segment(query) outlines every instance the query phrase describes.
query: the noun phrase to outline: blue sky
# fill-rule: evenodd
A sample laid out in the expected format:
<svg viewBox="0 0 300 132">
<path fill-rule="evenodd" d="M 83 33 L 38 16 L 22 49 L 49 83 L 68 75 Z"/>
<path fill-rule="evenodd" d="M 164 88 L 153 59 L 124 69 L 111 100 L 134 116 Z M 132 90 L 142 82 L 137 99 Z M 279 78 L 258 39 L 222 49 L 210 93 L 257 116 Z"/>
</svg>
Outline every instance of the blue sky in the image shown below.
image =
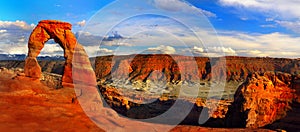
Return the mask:
<svg viewBox="0 0 300 132">
<path fill-rule="evenodd" d="M 49 1 L 33 0 L 8 0 L 0 2 L 0 53 L 11 54 L 27 54 L 27 40 L 32 30 L 40 20 L 48 19 L 52 19 L 70 22 L 73 26 L 73 31 L 78 37 L 78 41 L 83 44 L 88 52 L 91 56 L 106 54 L 158 53 L 179 54 L 191 54 L 203 56 L 233 55 L 246 56 L 260 56 L 283 57 L 296 58 L 300 57 L 299 50 L 300 34 L 300 2 L 292 0 L 280 1 L 256 0 L 189 0 L 185 1 L 179 0 L 122 0 L 118 1 L 108 0 L 91 0 L 87 1 L 79 0 L 53 0 Z M 62 51 L 60 47 L 52 41 L 49 41 L 40 55 L 61 55 Z M 123 38 L 112 38 L 112 31 L 117 31 Z M 109 37 L 113 39 L 104 39 Z"/>
</svg>

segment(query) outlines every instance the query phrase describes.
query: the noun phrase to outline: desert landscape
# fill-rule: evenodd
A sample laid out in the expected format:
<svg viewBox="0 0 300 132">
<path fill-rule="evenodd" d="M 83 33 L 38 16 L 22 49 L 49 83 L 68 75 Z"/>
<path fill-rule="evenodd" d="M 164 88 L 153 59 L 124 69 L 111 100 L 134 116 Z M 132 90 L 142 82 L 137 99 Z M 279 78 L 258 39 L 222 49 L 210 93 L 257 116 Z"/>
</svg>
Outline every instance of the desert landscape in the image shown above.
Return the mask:
<svg viewBox="0 0 300 132">
<path fill-rule="evenodd" d="M 210 58 L 178 55 L 160 54 L 144 54 L 122 55 L 115 56 L 111 55 L 89 58 L 83 46 L 77 42 L 76 38 L 71 31 L 71 24 L 65 22 L 50 20 L 45 20 L 39 22 L 31 34 L 28 44 L 29 50 L 25 60 L 10 60 L 0 61 L 0 99 L 1 106 L 0 130 L 5 131 L 123 131 L 141 131 L 145 130 L 154 131 L 273 131 L 299 131 L 299 114 L 300 74 L 299 59 L 276 58 L 266 57 L 241 57 L 237 56 L 215 57 Z M 52 38 L 64 49 L 64 60 L 38 60 L 37 58 L 45 43 Z M 162 120 L 137 120 L 140 119 L 149 119 L 160 116 L 171 109 L 175 112 Z M 205 121 L 200 124 L 200 119 Z"/>
<path fill-rule="evenodd" d="M 86 1 L 76 0 L 27 1 L 21 0 L 2 0 L 0 6 L 0 132 L 30 131 L 39 132 L 65 131 L 118 132 L 196 132 L 200 131 L 233 132 L 247 131 L 260 132 L 289 132 L 300 131 L 300 22 L 300 1 L 292 0 L 277 1 L 261 0 L 93 0 Z"/>
</svg>

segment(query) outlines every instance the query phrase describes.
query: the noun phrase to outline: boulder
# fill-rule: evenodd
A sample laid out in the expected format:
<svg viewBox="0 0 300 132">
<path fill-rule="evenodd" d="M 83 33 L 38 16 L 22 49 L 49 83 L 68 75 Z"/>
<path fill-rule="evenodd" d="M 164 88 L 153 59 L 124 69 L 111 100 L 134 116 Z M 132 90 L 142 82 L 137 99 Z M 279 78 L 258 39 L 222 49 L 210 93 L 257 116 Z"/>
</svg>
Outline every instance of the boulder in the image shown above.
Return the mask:
<svg viewBox="0 0 300 132">
<path fill-rule="evenodd" d="M 233 103 L 229 111 L 226 116 L 227 120 L 227 126 L 234 127 L 245 127 L 254 128 L 263 127 L 276 121 L 286 116 L 286 112 L 291 109 L 291 104 L 296 98 L 295 89 L 292 89 L 291 84 L 293 81 L 292 75 L 285 73 L 277 72 L 266 72 L 260 74 L 254 73 L 248 77 L 248 78 L 238 89 L 235 94 L 235 98 Z"/>
</svg>

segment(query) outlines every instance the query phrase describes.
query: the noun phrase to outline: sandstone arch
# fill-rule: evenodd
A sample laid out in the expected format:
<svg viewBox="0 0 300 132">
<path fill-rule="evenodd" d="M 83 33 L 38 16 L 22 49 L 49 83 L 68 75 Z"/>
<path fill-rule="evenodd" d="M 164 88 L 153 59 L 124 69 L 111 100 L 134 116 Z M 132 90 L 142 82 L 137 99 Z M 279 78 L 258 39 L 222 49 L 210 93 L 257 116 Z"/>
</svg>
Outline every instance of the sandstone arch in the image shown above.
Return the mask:
<svg viewBox="0 0 300 132">
<path fill-rule="evenodd" d="M 75 36 L 71 31 L 72 25 L 68 23 L 54 20 L 44 20 L 39 22 L 39 23 L 33 31 L 30 36 L 28 43 L 28 55 L 25 62 L 25 66 L 24 71 L 26 76 L 38 80 L 41 76 L 41 69 L 38 63 L 36 58 L 40 53 L 40 52 L 43 48 L 45 43 L 50 39 L 52 39 L 62 47 L 64 51 L 65 64 L 64 67 L 64 73 L 62 79 L 62 84 L 64 87 L 67 86 L 73 86 L 72 71 L 72 61 L 74 53 L 75 48 L 77 44 L 77 41 Z"/>
</svg>

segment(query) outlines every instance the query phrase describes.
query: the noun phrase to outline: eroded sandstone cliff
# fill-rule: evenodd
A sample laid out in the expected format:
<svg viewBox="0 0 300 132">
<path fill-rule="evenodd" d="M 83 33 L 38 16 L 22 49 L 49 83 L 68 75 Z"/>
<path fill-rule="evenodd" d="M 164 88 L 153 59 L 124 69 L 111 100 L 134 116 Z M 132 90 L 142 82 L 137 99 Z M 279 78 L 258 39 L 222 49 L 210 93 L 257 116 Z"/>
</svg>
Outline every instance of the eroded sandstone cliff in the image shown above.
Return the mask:
<svg viewBox="0 0 300 132">
<path fill-rule="evenodd" d="M 222 58 L 193 57 L 189 56 L 171 55 L 162 55 L 159 54 L 155 55 L 140 55 L 118 56 L 101 56 L 96 58 L 95 63 L 95 70 L 97 78 L 101 79 L 108 80 L 112 78 L 119 79 L 123 78 L 127 79 L 131 81 L 140 80 L 156 80 L 165 77 L 167 81 L 174 82 L 179 80 L 184 81 L 211 80 L 212 72 L 217 72 L 213 74 L 220 77 L 225 76 L 227 81 L 236 81 L 241 82 L 245 81 L 248 75 L 255 72 L 263 73 L 269 71 L 277 71 L 284 72 L 292 74 L 298 74 L 300 71 L 299 60 L 295 59 L 276 58 L 246 57 L 237 57 L 233 56 Z M 225 66 L 221 65 L 226 64 Z M 224 66 L 225 68 L 223 71 Z"/>
</svg>

